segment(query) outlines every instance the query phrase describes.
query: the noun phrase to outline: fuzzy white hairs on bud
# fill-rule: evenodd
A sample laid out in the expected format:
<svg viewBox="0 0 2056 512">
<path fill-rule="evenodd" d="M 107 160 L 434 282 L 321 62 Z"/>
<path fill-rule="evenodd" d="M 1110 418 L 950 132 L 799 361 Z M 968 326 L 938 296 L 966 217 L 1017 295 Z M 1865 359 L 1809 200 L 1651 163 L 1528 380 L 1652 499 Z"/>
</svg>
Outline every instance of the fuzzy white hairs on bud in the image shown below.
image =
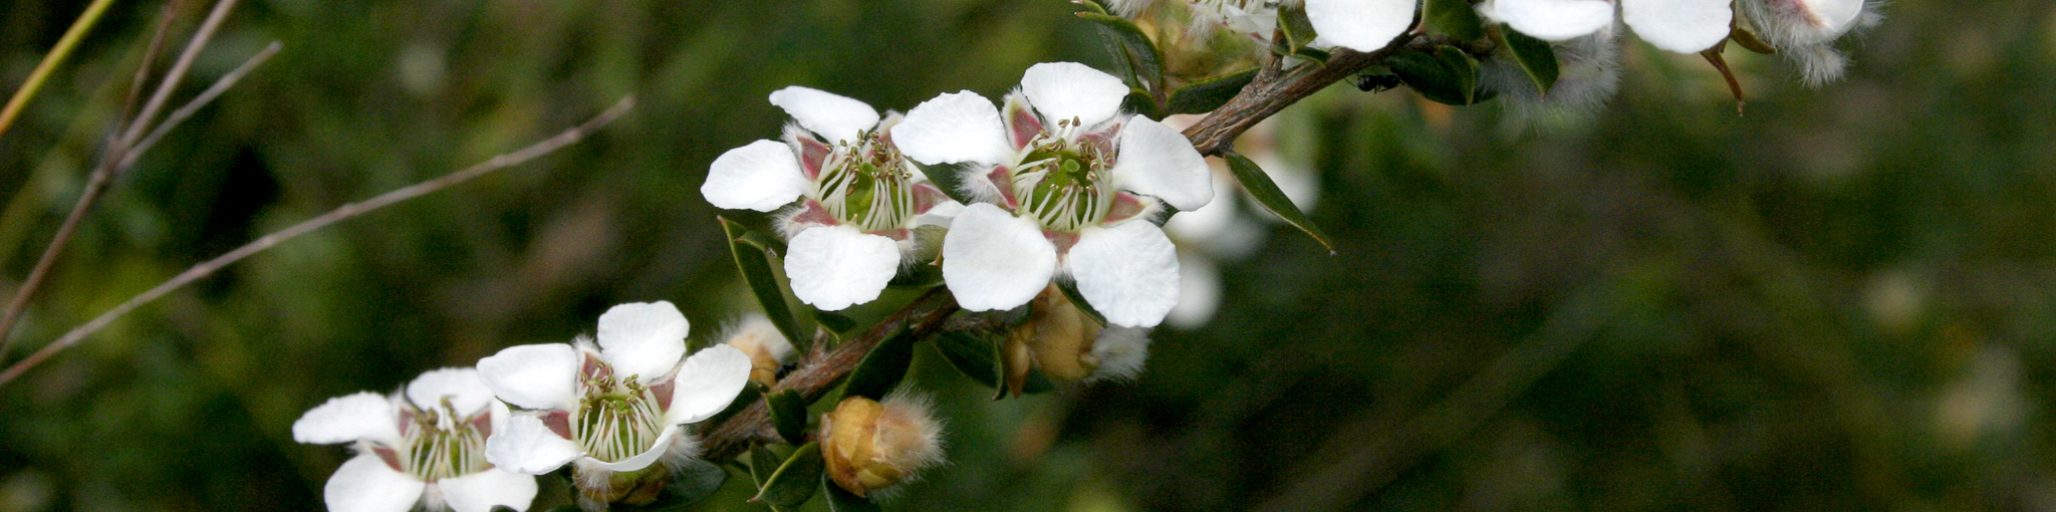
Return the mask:
<svg viewBox="0 0 2056 512">
<path fill-rule="evenodd" d="M 1498 93 L 1518 116 L 1585 115 L 1595 113 L 1618 91 L 1620 72 L 1620 48 L 1617 38 L 1618 29 L 1608 27 L 1592 34 L 1553 44 L 1559 60 L 1559 77 L 1547 94 L 1539 91 L 1508 50 L 1496 51 L 1482 66 L 1480 78 L 1485 88 Z"/>
<path fill-rule="evenodd" d="M 1878 10 L 1884 3 L 1880 0 L 1741 0 L 1743 11 L 1756 30 L 1758 36 L 1800 67 L 1803 80 L 1810 87 L 1818 87 L 1839 79 L 1847 69 L 1847 57 L 1833 46 L 1836 40 L 1853 31 L 1874 26 L 1883 20 Z"/>
<path fill-rule="evenodd" d="M 1109 327 L 1101 331 L 1095 342 L 1091 351 L 1093 356 L 1099 361 L 1099 365 L 1088 378 L 1087 382 L 1110 381 L 1124 381 L 1131 380 L 1141 373 L 1147 360 L 1150 341 L 1147 328 Z"/>
</svg>

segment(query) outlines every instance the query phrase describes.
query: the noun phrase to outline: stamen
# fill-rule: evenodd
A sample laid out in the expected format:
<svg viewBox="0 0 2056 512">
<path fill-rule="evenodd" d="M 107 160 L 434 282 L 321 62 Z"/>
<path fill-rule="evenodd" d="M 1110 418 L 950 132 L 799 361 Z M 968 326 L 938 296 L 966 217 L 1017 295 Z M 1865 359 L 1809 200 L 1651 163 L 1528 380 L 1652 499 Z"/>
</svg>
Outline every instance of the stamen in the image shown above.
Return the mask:
<svg viewBox="0 0 2056 512">
<path fill-rule="evenodd" d="M 474 423 L 460 413 L 446 399 L 438 408 L 413 413 L 414 422 L 404 435 L 405 454 L 404 467 L 400 469 L 426 482 L 461 476 L 484 470 L 489 465 L 484 459 L 485 436 L 474 427 Z"/>
<path fill-rule="evenodd" d="M 913 166 L 892 145 L 885 142 L 880 132 L 865 133 L 856 143 L 840 142 L 832 149 L 815 184 L 814 195 L 838 221 L 869 231 L 896 229 L 903 227 L 913 214 L 913 195 L 911 189 Z"/>
</svg>

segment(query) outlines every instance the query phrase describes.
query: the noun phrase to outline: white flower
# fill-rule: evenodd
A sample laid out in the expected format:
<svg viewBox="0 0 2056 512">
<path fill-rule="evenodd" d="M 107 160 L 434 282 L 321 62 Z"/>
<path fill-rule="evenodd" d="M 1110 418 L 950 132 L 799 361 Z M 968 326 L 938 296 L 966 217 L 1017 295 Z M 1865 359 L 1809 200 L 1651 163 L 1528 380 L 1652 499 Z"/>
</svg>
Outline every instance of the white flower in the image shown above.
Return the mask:
<svg viewBox="0 0 2056 512">
<path fill-rule="evenodd" d="M 797 126 L 788 126 L 783 143 L 762 139 L 724 153 L 713 162 L 701 192 L 710 203 L 721 208 L 769 212 L 785 208 L 779 228 L 790 239 L 784 265 L 796 298 L 819 309 L 833 311 L 875 300 L 902 266 L 903 255 L 916 250 L 911 230 L 917 216 L 949 200 L 925 179 L 917 167 L 905 160 L 886 133 L 898 117 L 881 118 L 876 110 L 861 101 L 796 85 L 771 93 L 769 100 L 795 118 Z"/>
<path fill-rule="evenodd" d="M 1846 68 L 1846 59 L 1832 45 L 1835 40 L 1857 28 L 1877 23 L 1879 16 L 1873 12 L 1874 4 L 1863 0 L 1740 0 L 1742 6 L 1763 40 L 1789 59 L 1800 65 L 1807 83 L 1816 86 L 1839 78 Z"/>
<path fill-rule="evenodd" d="M 1249 36 L 1259 41 L 1270 42 L 1277 23 L 1279 8 L 1303 6 L 1317 36 L 1312 46 L 1327 48 L 1338 46 L 1362 52 L 1377 51 L 1412 27 L 1419 0 L 1185 0 L 1191 5 L 1194 15 L 1192 19 L 1195 24 L 1212 25 Z M 1115 3 L 1116 11 L 1128 16 L 1135 16 L 1147 2 L 1128 1 Z"/>
<path fill-rule="evenodd" d="M 1712 47 L 1728 37 L 1733 19 L 1732 0 L 1619 0 L 1620 19 L 1644 40 L 1661 49 L 1679 53 L 1697 53 Z M 1613 25 L 1616 7 L 1613 0 L 1489 0 L 1477 7 L 1485 17 L 1504 23 L 1522 33 L 1547 41 L 1564 41 L 1593 34 Z"/>
<path fill-rule="evenodd" d="M 690 455 L 697 448 L 682 426 L 704 420 L 724 410 L 746 385 L 752 366 L 748 356 L 728 345 L 713 346 L 684 359 L 689 322 L 671 303 L 662 302 L 615 305 L 600 317 L 596 346 L 582 339 L 572 344 L 537 344 L 510 347 L 480 361 L 477 367 L 486 387 L 502 400 L 533 411 L 517 412 L 485 446 L 486 459 L 510 471 L 541 475 L 573 462 L 587 475 L 644 470 L 669 452 L 671 462 Z"/>
<path fill-rule="evenodd" d="M 1164 203 L 1183 210 L 1198 210 L 1214 198 L 1206 161 L 1180 133 L 1153 120 L 1118 112 L 1129 89 L 1113 76 L 1076 63 L 1043 63 L 1026 70 L 1020 89 L 1006 98 L 1004 118 L 991 102 L 969 91 L 942 95 L 915 107 L 891 134 L 909 158 L 928 164 L 961 163 L 966 192 L 991 202 L 969 205 L 956 215 L 943 242 L 943 274 L 947 285 L 964 309 L 977 311 L 1014 308 L 1030 301 L 1062 271 L 1075 278 L 1079 292 L 1112 324 L 1141 327 L 1156 326 L 1178 300 L 1178 268 L 1173 245 L 1160 228 L 1146 219 Z"/>
<path fill-rule="evenodd" d="M 419 502 L 429 510 L 454 510 L 458 512 L 485 512 L 498 505 L 526 510 L 538 490 L 534 477 L 495 467 L 484 458 L 489 437 L 503 430 L 509 416 L 507 406 L 493 399 L 472 368 L 448 368 L 423 373 L 396 396 L 365 392 L 334 398 L 304 414 L 292 427 L 295 441 L 314 444 L 353 443 L 360 454 L 340 466 L 324 487 L 325 501 L 330 510 L 341 512 L 411 511 Z"/>
</svg>

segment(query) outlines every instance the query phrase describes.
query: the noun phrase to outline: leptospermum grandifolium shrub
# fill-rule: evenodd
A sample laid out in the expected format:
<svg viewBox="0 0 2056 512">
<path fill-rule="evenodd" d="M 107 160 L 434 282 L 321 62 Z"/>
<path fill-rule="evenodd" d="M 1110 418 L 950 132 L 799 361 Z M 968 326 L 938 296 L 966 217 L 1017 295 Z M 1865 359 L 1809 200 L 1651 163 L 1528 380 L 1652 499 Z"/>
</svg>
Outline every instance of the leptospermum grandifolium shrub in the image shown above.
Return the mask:
<svg viewBox="0 0 2056 512">
<path fill-rule="evenodd" d="M 393 396 L 359 392 L 311 409 L 293 428 L 297 441 L 353 444 L 360 454 L 335 471 L 324 492 L 330 509 L 347 511 L 538 509 L 536 474 L 568 483 L 576 506 L 589 510 L 675 509 L 701 501 L 725 485 L 750 485 L 756 503 L 783 510 L 822 496 L 833 510 L 876 510 L 879 501 L 946 461 L 944 425 L 918 391 L 899 388 L 920 344 L 1002 397 L 1137 377 L 1148 357 L 1149 331 L 1168 319 L 1199 272 L 1181 272 L 1181 253 L 1225 235 L 1218 229 L 1166 233 L 1165 222 L 1223 201 L 1246 201 L 1329 246 L 1295 201 L 1311 202 L 1310 180 L 1290 179 L 1282 188 L 1258 162 L 1276 162 L 1267 141 L 1241 148 L 1244 132 L 1303 98 L 1340 81 L 1375 94 L 1403 87 L 1431 101 L 1464 106 L 1499 99 L 1525 110 L 1599 109 L 1617 89 L 1624 32 L 1660 51 L 1700 55 L 1740 90 L 1722 55 L 1731 46 L 1784 56 L 1815 87 L 1838 78 L 1847 64 L 1836 41 L 1879 20 L 1875 4 L 1856 0 L 1078 0 L 1078 17 L 1097 26 L 1116 69 L 1057 61 L 1029 66 L 1011 91 L 942 93 L 900 113 L 800 84 L 767 93 L 792 121 L 783 131 L 733 149 L 704 166 L 703 199 L 739 217 L 719 219 L 738 269 L 764 312 L 735 323 L 696 352 L 688 350 L 689 321 L 668 301 L 619 305 L 599 317 L 595 339 L 507 348 L 467 369 L 432 370 Z M 833 394 L 835 407 L 812 418 L 809 407 Z M 746 467 L 748 482 L 730 483 Z"/>
</svg>

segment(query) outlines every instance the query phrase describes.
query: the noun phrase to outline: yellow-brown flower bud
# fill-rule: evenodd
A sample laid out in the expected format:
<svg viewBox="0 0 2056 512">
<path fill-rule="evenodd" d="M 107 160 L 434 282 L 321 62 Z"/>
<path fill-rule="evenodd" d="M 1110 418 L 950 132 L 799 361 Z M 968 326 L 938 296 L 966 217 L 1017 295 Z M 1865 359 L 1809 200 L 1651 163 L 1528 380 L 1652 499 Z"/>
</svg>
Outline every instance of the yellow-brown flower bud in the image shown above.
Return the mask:
<svg viewBox="0 0 2056 512">
<path fill-rule="evenodd" d="M 932 417 L 925 399 L 894 395 L 882 403 L 861 397 L 844 398 L 822 421 L 821 444 L 829 478 L 845 490 L 860 496 L 906 481 L 920 471 L 941 461 L 940 425 Z"/>
<path fill-rule="evenodd" d="M 1147 340 L 1144 330 L 1127 328 L 1106 329 L 1073 303 L 1060 289 L 1053 285 L 1047 288 L 1032 301 L 1028 320 L 1009 333 L 1001 353 L 1009 391 L 1018 396 L 1027 378 L 1030 361 L 1052 380 L 1071 381 L 1132 376 L 1139 371 L 1146 356 Z"/>
<path fill-rule="evenodd" d="M 794 350 L 791 344 L 765 316 L 753 314 L 746 317 L 736 324 L 723 339 L 723 343 L 741 351 L 750 358 L 752 365 L 750 376 L 751 381 L 766 387 L 775 386 L 779 369 L 794 356 Z"/>
</svg>

